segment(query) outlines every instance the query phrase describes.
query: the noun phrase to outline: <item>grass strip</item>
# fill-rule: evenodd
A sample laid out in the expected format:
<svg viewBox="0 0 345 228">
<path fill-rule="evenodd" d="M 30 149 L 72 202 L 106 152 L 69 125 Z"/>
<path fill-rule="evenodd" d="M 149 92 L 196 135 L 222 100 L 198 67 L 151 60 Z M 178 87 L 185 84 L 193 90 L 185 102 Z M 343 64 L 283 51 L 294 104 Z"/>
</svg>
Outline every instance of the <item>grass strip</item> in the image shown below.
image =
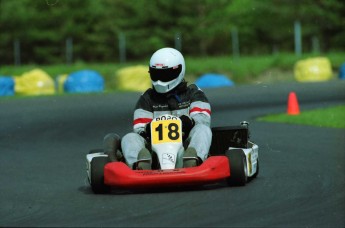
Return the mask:
<svg viewBox="0 0 345 228">
<path fill-rule="evenodd" d="M 345 105 L 339 105 L 341 106 L 336 106 L 322 109 L 318 109 L 305 111 L 302 110 L 299 115 L 277 114 L 269 115 L 260 117 L 256 120 L 261 121 L 280 123 L 282 123 L 308 125 L 320 127 L 341 128 L 345 128 Z"/>
</svg>

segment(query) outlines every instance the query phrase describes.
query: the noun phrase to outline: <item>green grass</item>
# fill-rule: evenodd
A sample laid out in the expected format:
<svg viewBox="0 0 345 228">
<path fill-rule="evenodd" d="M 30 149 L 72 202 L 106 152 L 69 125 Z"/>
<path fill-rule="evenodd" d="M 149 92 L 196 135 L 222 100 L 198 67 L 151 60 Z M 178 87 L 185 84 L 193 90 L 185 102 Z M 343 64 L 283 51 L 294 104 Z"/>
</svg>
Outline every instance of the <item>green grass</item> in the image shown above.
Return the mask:
<svg viewBox="0 0 345 228">
<path fill-rule="evenodd" d="M 274 55 L 250 56 L 242 56 L 238 59 L 234 59 L 230 56 L 204 57 L 194 57 L 186 56 L 186 80 L 193 83 L 198 77 L 205 73 L 220 73 L 226 75 L 237 84 L 244 84 L 262 82 L 266 82 L 273 83 L 277 81 L 294 81 L 293 70 L 294 65 L 298 60 L 316 56 L 321 56 L 328 57 L 332 64 L 333 69 L 336 74 L 340 66 L 344 61 L 345 57 L 345 53 L 331 53 L 319 55 L 308 54 L 298 57 L 290 53 L 282 53 Z M 0 75 L 18 76 L 35 68 L 39 68 L 48 73 L 51 77 L 55 78 L 60 75 L 71 73 L 78 70 L 89 69 L 98 71 L 104 78 L 106 82 L 106 89 L 109 91 L 117 89 L 112 82 L 116 75 L 116 71 L 124 67 L 138 65 L 138 64 L 147 65 L 150 57 L 142 61 L 128 62 L 124 64 L 116 63 L 93 63 L 77 62 L 71 65 L 62 64 L 46 65 L 0 66 Z"/>
<path fill-rule="evenodd" d="M 340 106 L 336 106 L 323 109 L 318 109 L 306 111 L 301 111 L 300 115 L 277 114 L 260 117 L 256 120 L 262 121 L 280 123 L 282 123 L 308 125 L 320 127 L 341 128 L 345 128 L 345 104 Z"/>
<path fill-rule="evenodd" d="M 299 60 L 311 57 L 321 56 L 329 58 L 331 62 L 334 71 L 337 72 L 341 64 L 344 63 L 345 55 L 344 53 L 332 53 L 319 55 L 311 54 L 306 54 L 299 57 L 290 53 L 283 53 L 275 55 L 247 56 L 243 56 L 237 59 L 234 59 L 226 56 L 218 57 L 186 58 L 186 65 L 187 69 L 186 78 L 193 82 L 199 76 L 207 72 L 220 73 L 227 75 L 236 83 L 243 84 L 253 83 L 259 80 L 264 81 L 268 79 L 267 75 L 274 71 L 274 77 L 269 77 L 269 82 L 274 82 L 275 80 L 284 81 L 294 81 L 293 70 L 295 63 Z"/>
</svg>

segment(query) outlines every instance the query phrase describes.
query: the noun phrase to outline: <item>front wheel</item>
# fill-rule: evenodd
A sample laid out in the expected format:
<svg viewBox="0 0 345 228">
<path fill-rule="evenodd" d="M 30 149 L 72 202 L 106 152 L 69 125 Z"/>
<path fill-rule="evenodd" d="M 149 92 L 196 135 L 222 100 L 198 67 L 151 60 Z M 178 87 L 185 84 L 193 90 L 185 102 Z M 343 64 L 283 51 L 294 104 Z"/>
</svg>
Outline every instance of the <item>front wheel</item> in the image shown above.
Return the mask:
<svg viewBox="0 0 345 228">
<path fill-rule="evenodd" d="M 244 152 L 240 149 L 236 149 L 234 150 L 227 150 L 225 153 L 229 160 L 230 168 L 230 176 L 227 180 L 228 185 L 235 185 L 242 186 L 246 185 L 248 177 L 247 172 L 247 167 L 246 158 Z"/>
<path fill-rule="evenodd" d="M 105 157 L 101 156 L 103 157 L 96 157 L 92 159 L 91 164 L 91 185 L 92 189 L 95 194 L 102 194 L 107 193 L 110 191 L 110 187 L 104 184 L 104 167 L 109 161 L 108 157 Z"/>
</svg>

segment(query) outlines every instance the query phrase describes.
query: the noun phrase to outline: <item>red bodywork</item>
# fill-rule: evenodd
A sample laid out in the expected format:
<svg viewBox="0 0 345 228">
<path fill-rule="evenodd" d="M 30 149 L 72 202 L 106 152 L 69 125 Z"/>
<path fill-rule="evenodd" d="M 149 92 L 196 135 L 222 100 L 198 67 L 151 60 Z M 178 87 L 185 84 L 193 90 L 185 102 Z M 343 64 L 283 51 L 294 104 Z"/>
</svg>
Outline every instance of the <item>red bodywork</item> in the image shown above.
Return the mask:
<svg viewBox="0 0 345 228">
<path fill-rule="evenodd" d="M 230 176 L 229 159 L 225 156 L 212 156 L 199 166 L 190 168 L 181 168 L 169 170 L 132 170 L 124 162 L 112 162 L 107 164 L 104 169 L 104 183 L 110 186 L 128 188 L 142 188 L 166 186 L 187 185 L 205 184 L 219 181 Z"/>
</svg>

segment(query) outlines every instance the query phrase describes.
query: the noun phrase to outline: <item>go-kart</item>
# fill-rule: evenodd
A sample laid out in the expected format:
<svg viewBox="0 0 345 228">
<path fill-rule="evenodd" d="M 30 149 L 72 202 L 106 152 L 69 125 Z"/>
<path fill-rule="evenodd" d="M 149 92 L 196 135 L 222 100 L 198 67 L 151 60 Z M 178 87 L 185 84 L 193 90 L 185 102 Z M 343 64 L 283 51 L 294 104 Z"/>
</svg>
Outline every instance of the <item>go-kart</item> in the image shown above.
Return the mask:
<svg viewBox="0 0 345 228">
<path fill-rule="evenodd" d="M 92 150 L 86 155 L 87 173 L 89 182 L 94 193 L 106 193 L 113 189 L 132 189 L 156 187 L 202 185 L 224 181 L 230 185 L 245 185 L 252 178 L 257 176 L 259 171 L 258 146 L 249 140 L 249 134 L 248 123 L 244 121 L 239 126 L 221 127 L 212 128 L 212 142 L 209 153 L 209 157 L 202 163 L 197 158 L 191 157 L 183 157 L 182 123 L 179 117 L 168 115 L 163 115 L 154 119 L 151 123 L 151 130 L 152 170 L 137 170 L 138 164 L 145 160 L 139 160 L 131 168 L 126 164 L 121 151 L 120 141 L 120 137 L 114 134 L 114 151 L 108 152 L 103 149 L 98 149 Z M 185 159 L 197 159 L 197 167 L 184 168 L 183 165 Z"/>
</svg>

